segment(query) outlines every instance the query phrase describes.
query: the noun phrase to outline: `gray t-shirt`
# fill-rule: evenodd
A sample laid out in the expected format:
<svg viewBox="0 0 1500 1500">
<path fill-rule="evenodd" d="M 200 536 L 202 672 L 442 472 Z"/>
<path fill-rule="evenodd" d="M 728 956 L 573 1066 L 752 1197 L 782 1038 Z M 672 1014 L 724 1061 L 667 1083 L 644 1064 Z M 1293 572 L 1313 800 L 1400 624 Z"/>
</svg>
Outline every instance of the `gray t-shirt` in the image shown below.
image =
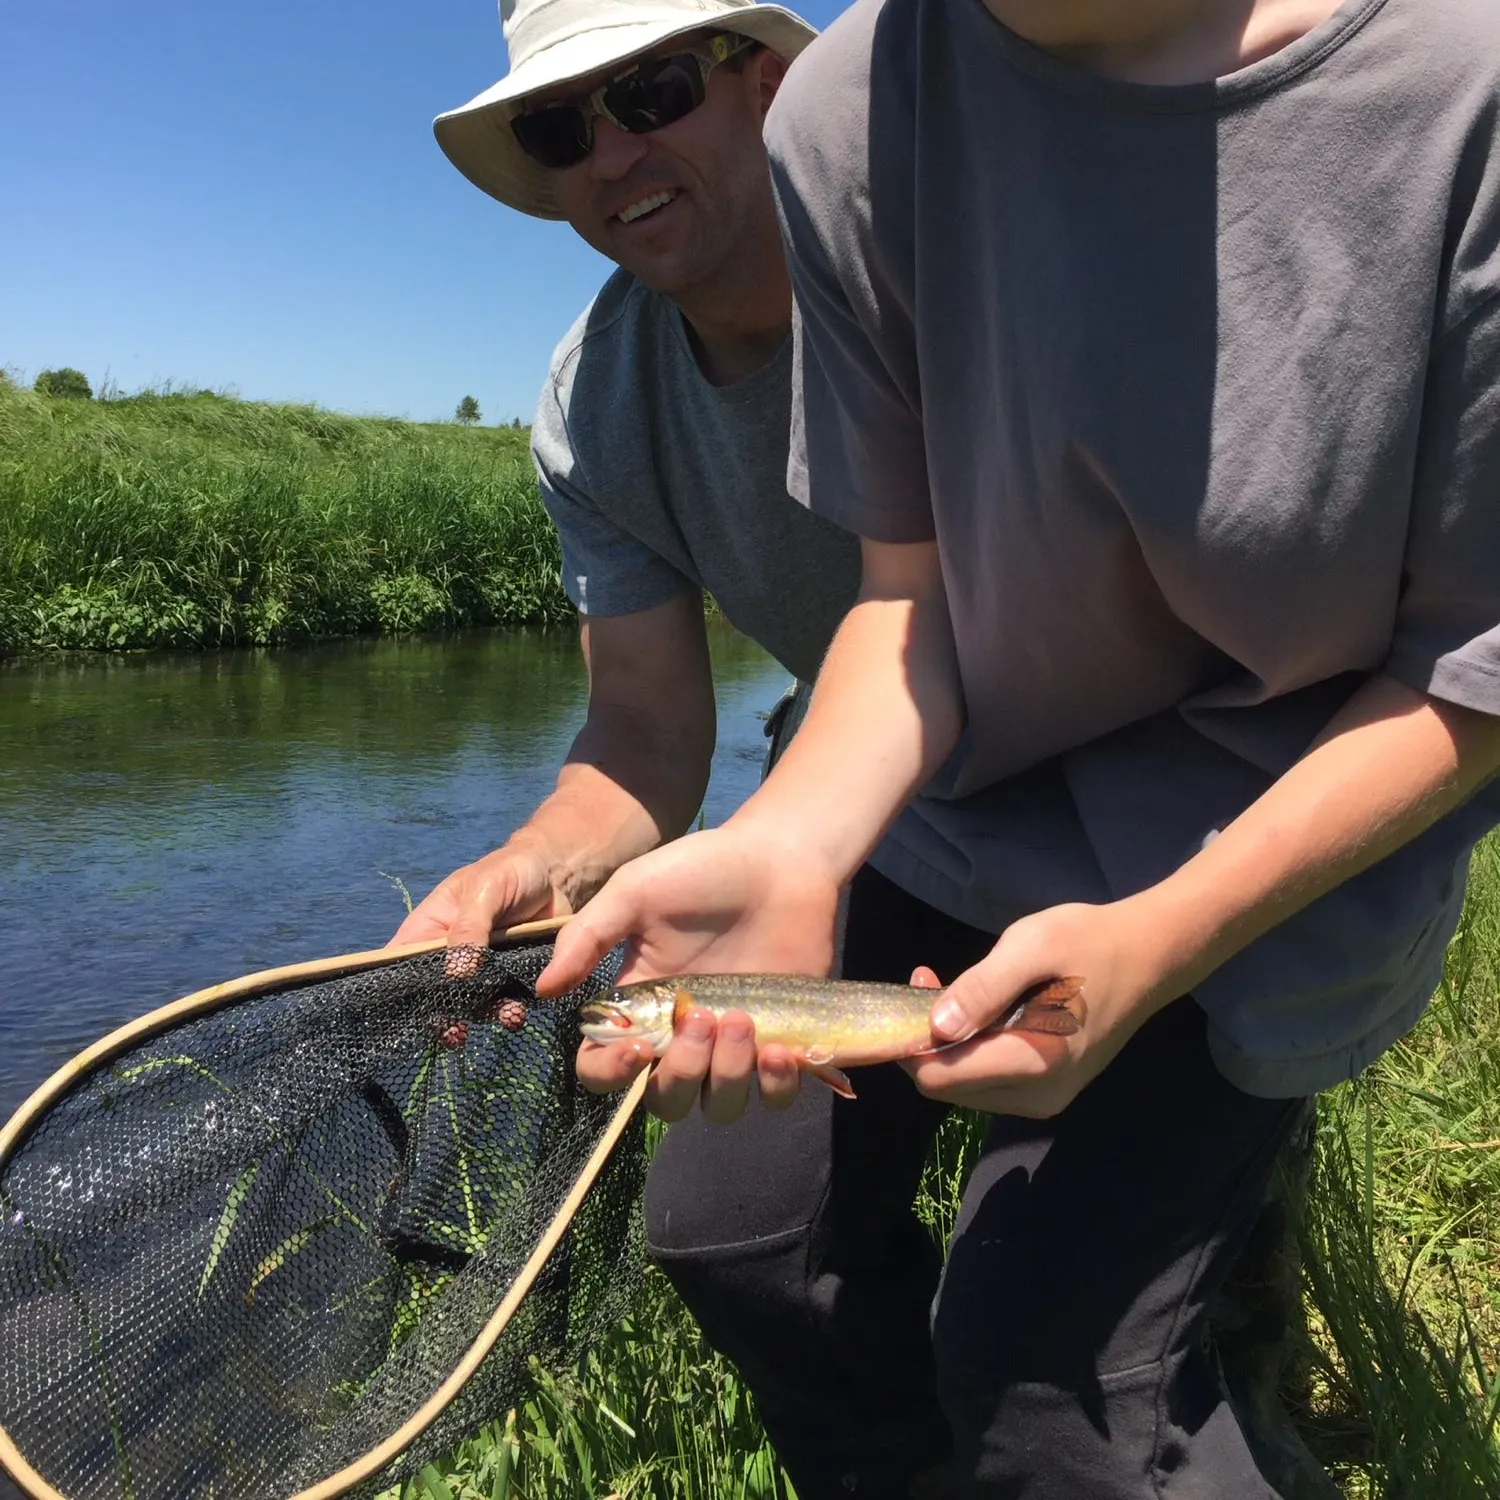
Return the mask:
<svg viewBox="0 0 1500 1500">
<path fill-rule="evenodd" d="M 1500 715 L 1500 6 L 1493 0 L 1354 0 L 1290 48 L 1222 81 L 1178 88 L 1097 79 L 1026 44 L 972 0 L 859 0 L 797 63 L 773 108 L 767 135 L 800 308 L 790 487 L 820 513 L 879 541 L 938 540 L 959 654 L 968 725 L 952 760 L 900 820 L 875 863 L 911 893 L 990 930 L 1060 900 L 1107 901 L 1153 884 L 1186 860 L 1295 761 L 1362 680 L 1379 669 L 1437 697 Z M 1496 787 L 1251 946 L 1198 987 L 1220 1069 L 1246 1090 L 1274 1096 L 1309 1092 L 1356 1073 L 1414 1022 L 1438 981 L 1473 844 L 1500 816 Z"/>
<path fill-rule="evenodd" d="M 583 615 L 608 616 L 645 610 L 689 590 L 707 589 L 729 620 L 799 678 L 810 681 L 859 584 L 857 539 L 792 500 L 786 489 L 791 370 L 791 339 L 767 366 L 730 386 L 716 387 L 704 378 L 689 345 L 681 316 L 673 304 L 620 270 L 613 275 L 555 352 L 533 425 L 532 444 L 544 502 L 561 534 L 564 588 Z"/>
</svg>

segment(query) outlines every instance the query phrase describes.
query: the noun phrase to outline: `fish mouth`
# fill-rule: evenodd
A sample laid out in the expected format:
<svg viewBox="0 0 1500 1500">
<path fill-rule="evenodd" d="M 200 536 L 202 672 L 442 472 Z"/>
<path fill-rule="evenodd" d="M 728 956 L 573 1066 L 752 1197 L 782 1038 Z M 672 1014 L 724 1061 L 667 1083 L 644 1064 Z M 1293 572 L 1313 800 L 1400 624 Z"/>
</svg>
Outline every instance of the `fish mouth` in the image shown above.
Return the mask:
<svg viewBox="0 0 1500 1500">
<path fill-rule="evenodd" d="M 612 1001 L 594 1000 L 585 1003 L 579 1010 L 579 1022 L 584 1034 L 599 1039 L 619 1040 L 619 1033 L 628 1033 L 634 1029 L 634 1023 L 624 1007 Z"/>
<path fill-rule="evenodd" d="M 625 1041 L 646 1041 L 655 1055 L 660 1055 L 673 1034 L 670 1024 L 655 1030 L 641 1025 L 632 1016 L 627 1008 L 613 1001 L 595 1000 L 585 1004 L 579 1010 L 579 1026 L 581 1035 L 596 1043 L 609 1044 Z"/>
</svg>

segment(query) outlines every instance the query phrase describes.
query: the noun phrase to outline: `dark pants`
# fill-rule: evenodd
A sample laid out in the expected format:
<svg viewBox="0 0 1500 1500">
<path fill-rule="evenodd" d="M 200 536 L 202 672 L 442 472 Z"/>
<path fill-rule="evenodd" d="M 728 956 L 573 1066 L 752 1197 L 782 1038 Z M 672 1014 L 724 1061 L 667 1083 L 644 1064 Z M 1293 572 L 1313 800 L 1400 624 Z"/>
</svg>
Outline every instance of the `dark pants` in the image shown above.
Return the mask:
<svg viewBox="0 0 1500 1500">
<path fill-rule="evenodd" d="M 910 1496 L 915 1476 L 943 1467 L 942 1495 L 1021 1500 L 1264 1500 L 1275 1495 L 1256 1469 L 1203 1348 L 1204 1312 L 1251 1227 L 1300 1101 L 1254 1099 L 1225 1082 L 1208 1057 L 1203 1013 L 1188 999 L 1158 1014 L 1063 1114 L 1042 1123 L 996 1116 L 964 1200 L 945 1268 L 911 1206 L 928 1147 L 945 1113 L 894 1066 L 856 1071 L 852 1103 L 810 1081 L 790 1111 L 751 1110 L 732 1127 L 710 1126 L 697 1114 L 668 1130 L 648 1180 L 646 1207 L 650 1246 L 712 1342 L 738 1365 L 801 1499 Z M 921 962 L 948 978 L 986 953 L 994 938 L 941 915 L 866 869 L 852 889 L 843 968 L 846 978 L 904 978 Z"/>
</svg>

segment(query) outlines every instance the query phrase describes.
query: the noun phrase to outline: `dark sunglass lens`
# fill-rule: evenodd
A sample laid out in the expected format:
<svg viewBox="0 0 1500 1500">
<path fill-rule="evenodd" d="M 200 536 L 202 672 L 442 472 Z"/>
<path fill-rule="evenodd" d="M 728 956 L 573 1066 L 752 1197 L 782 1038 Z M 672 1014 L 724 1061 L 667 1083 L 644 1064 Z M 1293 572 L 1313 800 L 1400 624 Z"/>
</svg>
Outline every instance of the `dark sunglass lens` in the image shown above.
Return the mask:
<svg viewBox="0 0 1500 1500">
<path fill-rule="evenodd" d="M 560 105 L 513 117 L 510 123 L 516 139 L 526 154 L 543 167 L 556 169 L 575 165 L 587 157 L 592 145 L 590 120 L 580 108 L 569 105 Z"/>
<path fill-rule="evenodd" d="M 612 82 L 603 92 L 603 102 L 611 117 L 631 133 L 644 133 L 674 123 L 702 104 L 705 94 L 703 78 L 695 59 L 689 55 L 674 55 L 643 65 L 626 77 Z"/>
</svg>

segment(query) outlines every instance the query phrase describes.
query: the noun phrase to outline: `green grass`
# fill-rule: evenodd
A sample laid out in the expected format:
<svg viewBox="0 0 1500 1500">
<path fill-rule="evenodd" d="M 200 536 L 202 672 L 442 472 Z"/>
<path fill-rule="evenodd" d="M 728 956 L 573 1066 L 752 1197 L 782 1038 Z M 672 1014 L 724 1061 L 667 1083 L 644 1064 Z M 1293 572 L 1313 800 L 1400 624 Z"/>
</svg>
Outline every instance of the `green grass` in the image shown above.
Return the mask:
<svg viewBox="0 0 1500 1500">
<path fill-rule="evenodd" d="M 1319 1154 L 1306 1241 L 1307 1275 L 1316 1341 L 1304 1421 L 1311 1443 L 1357 1500 L 1486 1500 L 1500 1494 L 1496 1418 L 1500 1395 L 1500 836 L 1492 836 L 1476 853 L 1464 921 L 1449 950 L 1445 981 L 1424 1022 L 1357 1081 L 1329 1094 L 1321 1108 Z"/>
<path fill-rule="evenodd" d="M 146 394 L 104 401 L 54 400 L 0 383 L 0 654 L 47 648 L 107 649 L 276 643 L 374 631 L 397 632 L 571 619 L 561 587 L 555 536 L 538 499 L 524 431 L 345 417 L 315 408 L 242 402 L 211 394 Z"/>
<path fill-rule="evenodd" d="M 1310 1445 L 1352 1500 L 1491 1500 L 1500 1493 L 1496 1415 L 1500 1400 L 1500 835 L 1476 854 L 1465 920 L 1449 952 L 1446 981 L 1419 1027 L 1358 1081 L 1330 1093 L 1321 1101 L 1317 1159 L 1304 1242 L 1311 1342 L 1286 1393 Z M 660 1274 L 652 1272 L 635 1315 L 564 1381 L 540 1378 L 535 1396 L 385 1499 L 391 1500 L 787 1500 L 792 1495 L 755 1420 L 753 1405 L 729 1366 L 709 1349 Z M 937 1236 L 947 1235 L 979 1137 L 974 1120 L 955 1115 L 938 1140 L 918 1206 Z"/>
</svg>

